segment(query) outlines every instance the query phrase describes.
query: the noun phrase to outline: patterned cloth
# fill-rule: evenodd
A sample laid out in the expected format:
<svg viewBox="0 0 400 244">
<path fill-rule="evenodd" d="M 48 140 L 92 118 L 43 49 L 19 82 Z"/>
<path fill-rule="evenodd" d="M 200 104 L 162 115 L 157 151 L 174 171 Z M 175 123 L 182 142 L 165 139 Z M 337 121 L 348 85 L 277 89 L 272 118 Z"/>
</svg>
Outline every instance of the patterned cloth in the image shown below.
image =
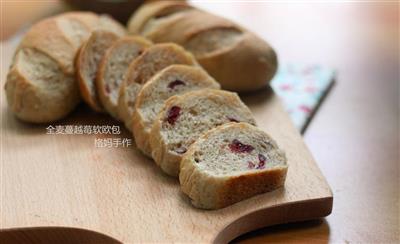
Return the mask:
<svg viewBox="0 0 400 244">
<path fill-rule="evenodd" d="M 274 90 L 281 98 L 287 111 L 290 115 L 296 127 L 303 133 L 316 110 L 324 97 L 333 83 L 335 74 L 333 70 L 328 68 L 315 65 L 294 65 L 290 64 L 288 65 L 284 65 L 280 68 L 272 81 L 271 85 Z"/>
</svg>

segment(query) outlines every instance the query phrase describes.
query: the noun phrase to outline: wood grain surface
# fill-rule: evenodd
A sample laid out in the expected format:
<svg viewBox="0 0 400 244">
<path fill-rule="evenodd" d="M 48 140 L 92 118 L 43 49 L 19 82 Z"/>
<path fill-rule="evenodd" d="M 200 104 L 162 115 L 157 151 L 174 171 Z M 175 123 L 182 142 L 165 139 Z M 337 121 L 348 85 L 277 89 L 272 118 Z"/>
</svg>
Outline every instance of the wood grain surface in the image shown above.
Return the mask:
<svg viewBox="0 0 400 244">
<path fill-rule="evenodd" d="M 327 178 L 335 196 L 334 212 L 324 220 L 282 225 L 258 230 L 240 237 L 234 242 L 249 243 L 325 243 L 329 242 L 338 243 L 395 243 L 399 241 L 399 126 L 399 76 L 398 72 L 399 64 L 398 32 L 399 28 L 399 7 L 397 2 L 375 3 L 258 3 L 218 3 L 197 1 L 195 4 L 216 13 L 224 15 L 244 25 L 269 41 L 278 51 L 280 62 L 307 63 L 316 63 L 336 68 L 337 72 L 336 84 L 308 128 L 304 137 L 306 143 L 316 158 L 323 173 Z M 8 1 L 7 5 L 3 3 L 2 16 L 2 31 L 12 21 L 32 21 L 25 15 L 19 15 L 18 6 L 21 4 Z M 31 13 L 39 15 L 40 11 L 32 8 Z M 57 3 L 52 5 L 56 10 L 61 4 Z"/>
<path fill-rule="evenodd" d="M 2 163 L 2 199 L 7 199 L 2 205 L 1 225 L 3 229 L 30 227 L 58 226 L 85 229 L 98 232 L 126 243 L 149 242 L 210 242 L 225 243 L 246 232 L 269 225 L 323 217 L 329 214 L 332 208 L 332 195 L 330 189 L 298 132 L 294 127 L 276 95 L 269 88 L 242 98 L 254 114 L 259 127 L 270 133 L 287 153 L 289 168 L 285 187 L 269 193 L 260 195 L 223 209 L 212 211 L 200 210 L 191 206 L 188 200 L 180 191 L 178 180 L 163 174 L 156 164 L 144 156 L 134 147 L 99 148 L 95 146 L 95 138 L 130 138 L 128 131 L 124 129 L 120 135 L 101 134 L 65 135 L 46 135 L 46 125 L 32 125 L 18 121 L 8 109 L 4 96 L 2 96 L 2 140 L 3 144 Z M 82 105 L 74 114 L 65 120 L 51 124 L 54 128 L 58 125 L 119 125 L 108 116 L 96 114 Z M 8 66 L 7 60 L 11 60 L 11 55 L 1 57 L 5 60 L 3 70 Z M 5 47 L 11 54 L 15 46 L 10 45 Z"/>
</svg>

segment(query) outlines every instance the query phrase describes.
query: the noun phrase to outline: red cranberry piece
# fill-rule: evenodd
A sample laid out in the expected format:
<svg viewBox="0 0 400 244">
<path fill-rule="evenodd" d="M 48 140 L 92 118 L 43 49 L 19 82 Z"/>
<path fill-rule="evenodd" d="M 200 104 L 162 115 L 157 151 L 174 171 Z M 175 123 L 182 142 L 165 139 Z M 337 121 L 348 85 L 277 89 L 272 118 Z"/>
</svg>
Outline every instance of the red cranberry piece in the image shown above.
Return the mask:
<svg viewBox="0 0 400 244">
<path fill-rule="evenodd" d="M 253 169 L 255 166 L 255 164 L 253 162 L 249 161 L 248 163 L 248 167 L 249 169 Z"/>
<path fill-rule="evenodd" d="M 232 152 L 239 153 L 249 153 L 254 150 L 254 148 L 253 146 L 244 144 L 239 141 L 240 140 L 234 139 L 230 145 L 229 143 L 229 147 Z"/>
<path fill-rule="evenodd" d="M 175 152 L 177 152 L 179 154 L 183 154 L 188 150 L 184 147 L 180 147 L 176 149 L 175 148 Z"/>
<path fill-rule="evenodd" d="M 259 163 L 257 167 L 257 169 L 261 169 L 265 168 L 266 158 L 264 155 L 260 154 L 258 154 Z"/>
<path fill-rule="evenodd" d="M 167 116 L 166 120 L 167 120 L 169 124 L 174 125 L 180 114 L 181 108 L 177 106 L 172 106 L 169 110 L 167 114 Z"/>
<path fill-rule="evenodd" d="M 168 88 L 171 89 L 173 89 L 177 86 L 182 85 L 186 85 L 185 82 L 184 82 L 180 80 L 177 80 L 173 81 L 168 84 Z"/>
<path fill-rule="evenodd" d="M 227 116 L 227 119 L 232 122 L 239 122 L 237 119 L 233 118 L 234 117 Z"/>
<path fill-rule="evenodd" d="M 106 83 L 105 88 L 106 93 L 110 93 L 111 91 L 109 84 L 107 84 Z"/>
</svg>

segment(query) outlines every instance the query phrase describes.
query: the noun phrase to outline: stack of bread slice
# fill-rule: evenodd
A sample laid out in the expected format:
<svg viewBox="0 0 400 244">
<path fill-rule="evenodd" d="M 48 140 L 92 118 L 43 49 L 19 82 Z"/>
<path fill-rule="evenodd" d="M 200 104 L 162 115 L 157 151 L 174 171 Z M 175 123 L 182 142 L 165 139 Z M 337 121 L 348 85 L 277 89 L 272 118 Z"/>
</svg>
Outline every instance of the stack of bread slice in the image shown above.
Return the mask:
<svg viewBox="0 0 400 244">
<path fill-rule="evenodd" d="M 123 122 L 132 133 L 138 147 L 147 157 L 152 157 L 161 170 L 170 176 L 179 177 L 183 192 L 190 197 L 194 206 L 207 209 L 221 208 L 257 194 L 272 190 L 284 184 L 287 168 L 285 155 L 270 136 L 256 127 L 256 122 L 249 108 L 244 104 L 236 93 L 220 90 L 220 84 L 204 70 L 192 54 L 180 45 L 172 43 L 159 43 L 155 44 L 141 36 L 126 36 L 123 28 L 109 18 L 88 13 L 76 13 L 63 15 L 46 20 L 37 25 L 25 36 L 16 53 L 7 80 L 6 87 L 9 105 L 20 119 L 32 122 L 48 122 L 63 118 L 77 105 L 80 96 L 95 111 L 108 113 L 115 119 Z M 41 31 L 46 34 L 42 37 L 37 34 Z"/>
<path fill-rule="evenodd" d="M 164 173 L 174 177 L 179 177 L 183 192 L 190 197 L 194 206 L 207 209 L 221 208 L 257 194 L 272 190 L 284 184 L 287 168 L 285 154 L 271 137 L 256 127 L 256 122 L 250 110 L 240 99 L 236 93 L 220 90 L 220 85 L 197 62 L 193 55 L 177 44 L 169 43 L 154 44 L 140 37 L 106 38 L 105 31 L 101 32 L 94 32 L 83 47 L 91 51 L 81 50 L 80 55 L 94 56 L 85 58 L 94 62 L 78 62 L 86 57 L 78 58 L 77 73 L 84 73 L 89 69 L 93 69 L 88 74 L 92 74 L 97 70 L 97 78 L 86 81 L 86 86 L 91 88 L 92 93 L 85 92 L 88 88 L 82 90 L 82 95 L 91 94 L 91 96 L 83 99 L 93 108 L 92 102 L 97 100 L 98 106 L 106 111 L 115 118 L 123 121 L 128 129 L 132 131 L 137 146 L 146 156 L 151 157 Z M 95 48 L 96 43 L 100 46 L 108 46 L 107 50 Z"/>
</svg>

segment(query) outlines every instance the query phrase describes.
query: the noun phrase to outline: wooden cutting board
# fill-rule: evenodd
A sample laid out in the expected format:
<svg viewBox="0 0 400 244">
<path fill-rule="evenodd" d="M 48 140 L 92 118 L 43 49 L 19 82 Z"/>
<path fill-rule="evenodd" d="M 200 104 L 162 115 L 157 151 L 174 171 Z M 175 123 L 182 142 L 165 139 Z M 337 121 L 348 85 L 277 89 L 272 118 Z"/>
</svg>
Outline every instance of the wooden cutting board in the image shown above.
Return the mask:
<svg viewBox="0 0 400 244">
<path fill-rule="evenodd" d="M 82 242 L 89 243 L 114 243 L 120 241 L 126 243 L 149 242 L 227 242 L 241 234 L 264 226 L 323 217 L 331 213 L 333 198 L 331 190 L 298 132 L 294 127 L 276 95 L 269 89 L 243 97 L 244 102 L 250 107 L 255 116 L 259 126 L 274 137 L 287 154 L 289 167 L 285 187 L 272 192 L 257 196 L 223 209 L 211 211 L 197 209 L 191 206 L 188 200 L 180 191 L 178 180 L 164 175 L 156 165 L 133 147 L 101 148 L 95 147 L 95 138 L 130 138 L 130 134 L 119 124 L 107 116 L 93 113 L 83 105 L 67 119 L 50 125 L 117 125 L 121 126 L 121 135 L 48 135 L 46 129 L 48 125 L 32 125 L 18 121 L 7 108 L 4 89 L 1 88 L 1 142 L 2 146 L 1 159 L 1 226 L 0 239 L 13 243 L 39 243 L 43 242 L 64 243 Z M 2 44 L 2 88 L 16 41 Z"/>
</svg>

